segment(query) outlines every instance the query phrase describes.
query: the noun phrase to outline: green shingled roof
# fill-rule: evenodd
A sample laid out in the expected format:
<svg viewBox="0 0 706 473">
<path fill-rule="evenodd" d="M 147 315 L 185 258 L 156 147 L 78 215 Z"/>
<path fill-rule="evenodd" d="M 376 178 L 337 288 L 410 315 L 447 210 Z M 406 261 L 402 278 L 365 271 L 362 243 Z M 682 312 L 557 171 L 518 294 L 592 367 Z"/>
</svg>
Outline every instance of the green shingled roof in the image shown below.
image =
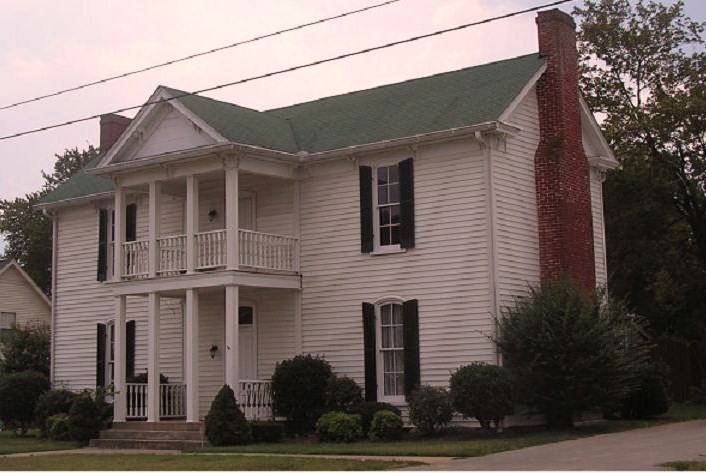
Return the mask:
<svg viewBox="0 0 706 473">
<path fill-rule="evenodd" d="M 188 96 L 177 99 L 229 141 L 292 153 L 303 151 L 314 153 L 471 125 L 497 120 L 546 61 L 537 53 L 398 83 L 321 99 L 262 112 L 201 96 Z M 41 203 L 48 203 L 113 190 L 112 181 L 89 175 L 82 171 L 56 190 L 43 198 Z M 179 95 L 185 92 L 164 87 L 171 95 Z M 96 159 L 85 168 L 97 166 Z"/>
</svg>

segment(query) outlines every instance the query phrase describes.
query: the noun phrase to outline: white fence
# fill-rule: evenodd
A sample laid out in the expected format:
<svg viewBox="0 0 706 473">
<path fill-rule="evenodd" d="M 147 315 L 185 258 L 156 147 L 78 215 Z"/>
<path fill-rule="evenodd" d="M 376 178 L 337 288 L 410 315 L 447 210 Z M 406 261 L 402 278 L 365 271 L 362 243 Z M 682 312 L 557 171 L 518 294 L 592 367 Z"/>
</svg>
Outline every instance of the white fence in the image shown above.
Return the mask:
<svg viewBox="0 0 706 473">
<path fill-rule="evenodd" d="M 278 270 L 293 271 L 298 270 L 297 252 L 298 244 L 298 239 L 291 237 L 257 232 L 239 229 L 240 265 L 257 268 Z"/>
<path fill-rule="evenodd" d="M 158 239 L 159 257 L 159 263 L 158 274 L 163 275 L 169 275 L 180 274 L 186 270 L 186 235 L 175 235 Z"/>
<path fill-rule="evenodd" d="M 242 410 L 248 420 L 269 420 L 273 418 L 272 400 L 271 393 L 271 382 L 260 380 L 241 380 L 239 384 L 239 392 L 237 397 L 238 403 Z"/>
<path fill-rule="evenodd" d="M 196 234 L 197 259 L 196 264 L 196 269 L 207 269 L 225 266 L 226 262 L 226 230 L 214 230 L 216 231 L 205 232 Z"/>
<path fill-rule="evenodd" d="M 123 244 L 124 266 L 122 276 L 129 278 L 146 277 L 149 273 L 149 241 L 143 240 L 127 242 Z"/>
<path fill-rule="evenodd" d="M 182 418 L 186 416 L 186 395 L 185 384 L 179 383 L 169 383 L 167 384 L 160 384 L 160 419 L 178 418 Z M 147 419 L 148 392 L 146 383 L 127 383 L 126 388 L 126 418 L 131 419 Z"/>
</svg>

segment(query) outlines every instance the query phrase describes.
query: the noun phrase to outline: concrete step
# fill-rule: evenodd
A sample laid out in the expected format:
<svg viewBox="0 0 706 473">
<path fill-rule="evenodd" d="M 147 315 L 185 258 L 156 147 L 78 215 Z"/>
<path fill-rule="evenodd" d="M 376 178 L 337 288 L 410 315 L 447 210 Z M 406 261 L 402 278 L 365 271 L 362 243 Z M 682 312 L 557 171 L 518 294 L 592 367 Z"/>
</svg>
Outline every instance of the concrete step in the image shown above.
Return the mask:
<svg viewBox="0 0 706 473">
<path fill-rule="evenodd" d="M 159 450 L 184 450 L 201 448 L 205 444 L 200 441 L 174 440 L 142 440 L 120 439 L 92 439 L 90 442 L 90 447 L 112 449 L 136 449 Z"/>
<path fill-rule="evenodd" d="M 202 423 L 189 423 L 182 421 L 140 422 L 142 421 L 129 421 L 127 422 L 115 422 L 111 425 L 113 430 L 121 430 L 136 431 L 140 430 L 155 431 L 201 431 L 202 427 Z"/>
<path fill-rule="evenodd" d="M 101 430 L 100 437 L 102 439 L 129 440 L 174 440 L 197 441 L 201 441 L 203 437 L 201 432 L 196 430 L 138 430 L 116 429 Z"/>
</svg>

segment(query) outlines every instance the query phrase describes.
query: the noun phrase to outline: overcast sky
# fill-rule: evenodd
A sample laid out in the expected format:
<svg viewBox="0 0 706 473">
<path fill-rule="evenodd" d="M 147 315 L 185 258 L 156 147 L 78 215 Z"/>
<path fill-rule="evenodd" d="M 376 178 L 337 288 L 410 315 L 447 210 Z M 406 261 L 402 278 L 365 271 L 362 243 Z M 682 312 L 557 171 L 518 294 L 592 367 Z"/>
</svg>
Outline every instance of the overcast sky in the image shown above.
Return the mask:
<svg viewBox="0 0 706 473">
<path fill-rule="evenodd" d="M 222 45 L 376 3 L 383 0 L 221 0 L 177 1 L 155 0 L 77 1 L 3 0 L 0 18 L 0 106 Z M 159 84 L 189 91 L 247 77 L 549 2 L 546 0 L 403 0 L 391 5 L 335 21 L 79 91 L 0 112 L 0 136 L 144 102 Z M 447 71 L 533 52 L 537 49 L 534 12 L 498 22 L 243 85 L 234 86 L 207 95 L 214 98 L 261 110 Z M 41 187 L 41 170 L 50 170 L 55 154 L 68 148 L 98 145 L 98 120 L 0 142 L 0 198 L 14 198 Z M 686 0 L 687 11 L 694 19 L 704 20 L 706 16 L 703 0 Z M 569 12 L 577 2 L 572 2 L 560 7 Z"/>
</svg>

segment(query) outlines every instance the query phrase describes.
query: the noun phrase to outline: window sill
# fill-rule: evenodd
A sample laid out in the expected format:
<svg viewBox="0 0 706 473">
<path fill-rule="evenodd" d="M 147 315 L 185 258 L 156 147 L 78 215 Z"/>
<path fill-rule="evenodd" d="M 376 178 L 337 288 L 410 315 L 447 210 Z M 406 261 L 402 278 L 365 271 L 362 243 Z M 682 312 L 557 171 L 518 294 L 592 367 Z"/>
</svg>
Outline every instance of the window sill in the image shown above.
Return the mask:
<svg viewBox="0 0 706 473">
<path fill-rule="evenodd" d="M 370 254 L 372 256 L 378 256 L 392 254 L 396 254 L 408 252 L 406 248 L 401 248 L 396 246 L 394 247 L 383 247 L 374 249 Z"/>
</svg>

